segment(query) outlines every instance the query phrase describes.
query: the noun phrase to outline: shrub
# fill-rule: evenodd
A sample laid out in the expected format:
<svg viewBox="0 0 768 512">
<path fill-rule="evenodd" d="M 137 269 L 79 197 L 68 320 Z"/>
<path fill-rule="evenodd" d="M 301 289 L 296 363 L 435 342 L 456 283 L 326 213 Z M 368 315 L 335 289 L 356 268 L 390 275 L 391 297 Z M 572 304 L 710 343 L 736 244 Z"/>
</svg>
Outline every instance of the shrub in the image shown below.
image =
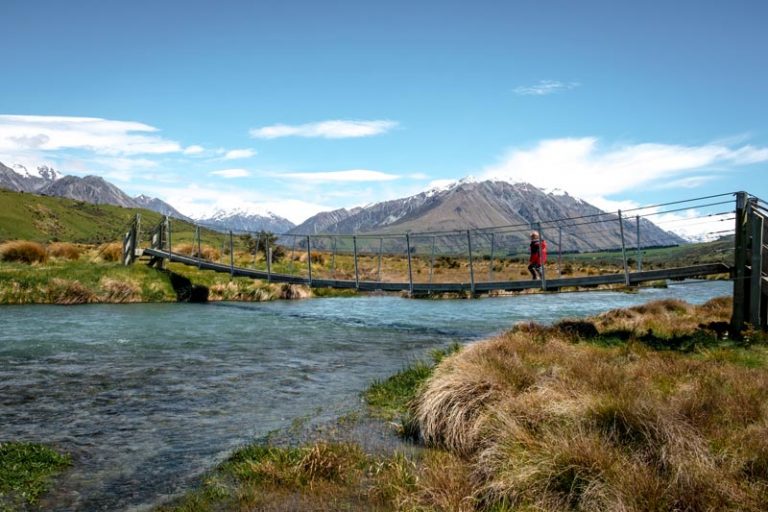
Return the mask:
<svg viewBox="0 0 768 512">
<path fill-rule="evenodd" d="M 112 243 L 104 244 L 99 247 L 98 255 L 105 261 L 110 262 L 118 262 L 122 261 L 122 244 L 118 242 L 114 242 Z"/>
<path fill-rule="evenodd" d="M 70 260 L 76 260 L 80 258 L 82 250 L 74 244 L 63 242 L 56 242 L 49 245 L 47 249 L 48 255 L 52 257 Z"/>
<path fill-rule="evenodd" d="M 41 262 L 45 261 L 46 255 L 45 248 L 39 243 L 28 241 L 10 241 L 0 245 L 0 260 L 10 262 L 19 262 L 28 263 Z"/>
</svg>

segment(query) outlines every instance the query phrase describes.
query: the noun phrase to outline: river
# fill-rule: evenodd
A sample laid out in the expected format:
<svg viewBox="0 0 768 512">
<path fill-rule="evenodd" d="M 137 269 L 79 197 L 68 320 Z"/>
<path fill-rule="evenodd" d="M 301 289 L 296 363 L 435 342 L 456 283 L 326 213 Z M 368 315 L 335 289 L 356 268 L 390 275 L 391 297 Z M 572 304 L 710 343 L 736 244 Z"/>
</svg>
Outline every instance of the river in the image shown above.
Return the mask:
<svg viewBox="0 0 768 512">
<path fill-rule="evenodd" d="M 521 319 L 549 323 L 561 318 L 583 316 L 663 298 L 680 298 L 695 304 L 733 292 L 731 282 L 687 282 L 664 289 L 644 289 L 635 294 L 601 292 L 528 295 L 472 300 L 409 300 L 391 296 L 316 299 L 262 303 L 156 304 L 63 306 L 0 306 L 0 441 L 18 440 L 51 443 L 73 455 L 73 465 L 59 481 L 45 507 L 52 510 L 145 510 L 190 487 L 195 478 L 224 458 L 232 449 L 306 417 L 321 422 L 351 411 L 360 404 L 359 394 L 372 380 L 385 378 L 414 360 L 426 358 L 429 351 L 457 341 L 463 343 L 502 331 Z"/>
</svg>

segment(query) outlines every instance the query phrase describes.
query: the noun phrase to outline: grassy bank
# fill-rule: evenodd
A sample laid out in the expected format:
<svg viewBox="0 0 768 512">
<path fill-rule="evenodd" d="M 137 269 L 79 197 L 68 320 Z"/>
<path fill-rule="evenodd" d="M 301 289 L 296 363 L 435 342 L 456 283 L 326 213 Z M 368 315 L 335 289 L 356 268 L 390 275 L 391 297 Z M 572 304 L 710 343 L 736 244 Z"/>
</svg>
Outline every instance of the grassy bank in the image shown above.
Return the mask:
<svg viewBox="0 0 768 512">
<path fill-rule="evenodd" d="M 208 300 L 257 301 L 304 298 L 314 294 L 309 288 L 302 286 L 268 283 L 247 278 L 233 278 L 227 274 L 210 272 L 179 264 L 166 265 L 166 271 L 159 271 L 139 262 L 125 267 L 119 262 L 121 251 L 119 244 L 90 245 L 57 243 L 44 245 L 30 242 L 12 242 L 0 245 L 0 304 L 76 304 L 99 303 L 168 302 L 186 299 L 180 287 L 189 286 L 204 288 Z M 349 291 L 318 290 L 320 296 L 350 295 Z"/>
<path fill-rule="evenodd" d="M 730 300 L 716 299 L 697 307 L 673 299 L 605 313 L 592 318 L 567 320 L 550 327 L 522 323 L 500 337 L 436 354 L 435 362 L 419 362 L 384 381 L 374 383 L 364 394 L 373 416 L 397 426 L 401 436 L 416 440 L 420 450 L 406 444 L 393 451 L 366 453 L 359 444 L 330 436 L 294 447 L 259 443 L 240 450 L 207 477 L 199 489 L 161 510 L 490 510 L 616 510 L 639 511 L 698 510 L 763 510 L 768 498 L 768 413 L 764 398 L 768 389 L 768 349 L 759 335 L 738 344 L 720 337 L 720 327 L 730 316 Z"/>
<path fill-rule="evenodd" d="M 59 453 L 43 445 L 31 443 L 12 442 L 8 443 L 0 443 L 0 511 L 7 511 L 20 510 L 36 504 L 39 498 L 47 490 L 51 478 L 71 464 L 70 457 Z"/>
</svg>

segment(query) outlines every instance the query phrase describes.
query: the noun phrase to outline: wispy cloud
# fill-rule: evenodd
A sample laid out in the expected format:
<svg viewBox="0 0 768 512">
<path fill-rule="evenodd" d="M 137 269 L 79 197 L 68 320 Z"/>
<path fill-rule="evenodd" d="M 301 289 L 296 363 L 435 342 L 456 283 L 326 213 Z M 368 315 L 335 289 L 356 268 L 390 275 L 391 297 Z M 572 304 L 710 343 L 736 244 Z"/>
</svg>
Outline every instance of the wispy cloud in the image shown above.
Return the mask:
<svg viewBox="0 0 768 512">
<path fill-rule="evenodd" d="M 357 169 L 355 170 L 333 171 L 308 173 L 284 173 L 279 176 L 303 181 L 320 182 L 379 182 L 396 180 L 401 178 L 397 175 L 370 170 Z"/>
<path fill-rule="evenodd" d="M 252 149 L 234 149 L 226 152 L 223 157 L 224 160 L 228 160 L 243 159 L 253 157 L 258 153 Z"/>
<path fill-rule="evenodd" d="M 327 138 L 332 139 L 365 137 L 378 135 L 394 129 L 398 125 L 396 121 L 383 120 L 363 121 L 347 120 L 331 120 L 321 122 L 296 125 L 279 124 L 251 129 L 250 134 L 252 138 L 271 139 L 285 137 Z"/>
<path fill-rule="evenodd" d="M 180 153 L 184 151 L 179 143 L 156 135 L 158 129 L 149 125 L 137 122 L 108 120 L 99 118 L 77 117 L 14 115 L 0 115 L 0 151 L 37 151 L 84 150 L 106 155 L 124 155 Z"/>
<path fill-rule="evenodd" d="M 240 178 L 249 176 L 251 174 L 248 170 L 240 168 L 233 168 L 229 169 L 225 169 L 213 171 L 210 174 L 230 179 L 233 178 Z"/>
<path fill-rule="evenodd" d="M 719 172 L 730 167 L 768 161 L 768 148 L 758 148 L 750 146 L 734 147 L 713 144 L 698 146 L 685 146 L 648 143 L 602 148 L 596 138 L 544 140 L 531 149 L 512 149 L 497 163 L 486 168 L 480 173 L 483 179 L 500 179 L 513 182 L 527 182 L 541 188 L 559 188 L 590 201 L 599 206 L 605 203 L 604 197 L 644 187 L 657 187 L 670 182 L 687 178 L 689 173 L 695 173 L 700 181 L 703 173 Z"/>
<path fill-rule="evenodd" d="M 522 95 L 544 96 L 576 88 L 580 86 L 580 83 L 576 82 L 565 82 L 550 80 L 542 80 L 533 85 L 523 86 L 518 86 L 513 90 L 515 94 Z"/>
<path fill-rule="evenodd" d="M 196 145 L 192 145 L 187 147 L 182 151 L 186 155 L 195 155 L 202 154 L 205 150 L 202 146 Z"/>
</svg>

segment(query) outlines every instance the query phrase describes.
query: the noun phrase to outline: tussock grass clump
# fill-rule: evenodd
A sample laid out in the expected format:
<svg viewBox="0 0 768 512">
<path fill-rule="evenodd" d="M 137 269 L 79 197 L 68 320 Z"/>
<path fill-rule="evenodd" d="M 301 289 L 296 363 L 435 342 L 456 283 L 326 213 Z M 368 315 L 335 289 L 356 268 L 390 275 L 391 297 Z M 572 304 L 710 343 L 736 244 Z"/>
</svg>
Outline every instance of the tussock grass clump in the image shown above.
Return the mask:
<svg viewBox="0 0 768 512">
<path fill-rule="evenodd" d="M 51 279 L 46 288 L 47 303 L 67 305 L 84 304 L 98 302 L 98 299 L 94 292 L 76 280 L 70 280 L 58 278 Z"/>
<path fill-rule="evenodd" d="M 58 258 L 68 260 L 78 260 L 82 254 L 82 250 L 74 244 L 65 242 L 56 242 L 48 245 L 47 252 L 50 257 Z"/>
<path fill-rule="evenodd" d="M 20 240 L 15 241 L 11 241 L 0 244 L 0 260 L 8 262 L 17 262 L 30 264 L 45 261 L 46 257 L 46 249 L 40 244 L 35 242 Z"/>
<path fill-rule="evenodd" d="M 697 307 L 678 301 L 662 301 L 608 313 L 580 323 L 569 322 L 551 327 L 522 324 L 498 338 L 471 345 L 439 365 L 411 406 L 421 437 L 427 445 L 445 449 L 463 458 L 471 469 L 473 497 L 483 510 L 593 510 L 659 511 L 676 510 L 763 510 L 768 500 L 768 411 L 768 357 L 762 346 L 752 349 L 753 358 L 721 356 L 722 350 L 744 352 L 738 347 L 712 349 L 718 338 L 695 332 L 700 320 L 724 317 L 731 303 L 719 298 Z M 689 354 L 676 350 L 654 350 L 647 341 L 649 329 L 672 336 L 687 336 L 708 342 Z M 596 329 L 598 338 L 616 328 L 628 331 L 628 342 L 616 347 L 584 342 L 582 332 Z"/>
<path fill-rule="evenodd" d="M 98 255 L 103 261 L 110 262 L 120 262 L 122 259 L 122 244 L 118 242 L 112 242 L 114 243 L 103 244 L 99 246 L 98 251 Z"/>
<path fill-rule="evenodd" d="M 122 280 L 111 278 L 105 276 L 100 280 L 99 285 L 101 292 L 101 302 L 114 303 L 130 303 L 142 301 L 142 292 L 139 284 L 131 280 Z"/>
<path fill-rule="evenodd" d="M 197 244 L 187 243 L 175 245 L 174 244 L 173 251 L 180 254 L 192 257 L 200 257 L 205 260 L 216 261 L 221 258 L 221 253 L 219 250 L 207 245 L 201 245 L 199 252 Z"/>
</svg>

